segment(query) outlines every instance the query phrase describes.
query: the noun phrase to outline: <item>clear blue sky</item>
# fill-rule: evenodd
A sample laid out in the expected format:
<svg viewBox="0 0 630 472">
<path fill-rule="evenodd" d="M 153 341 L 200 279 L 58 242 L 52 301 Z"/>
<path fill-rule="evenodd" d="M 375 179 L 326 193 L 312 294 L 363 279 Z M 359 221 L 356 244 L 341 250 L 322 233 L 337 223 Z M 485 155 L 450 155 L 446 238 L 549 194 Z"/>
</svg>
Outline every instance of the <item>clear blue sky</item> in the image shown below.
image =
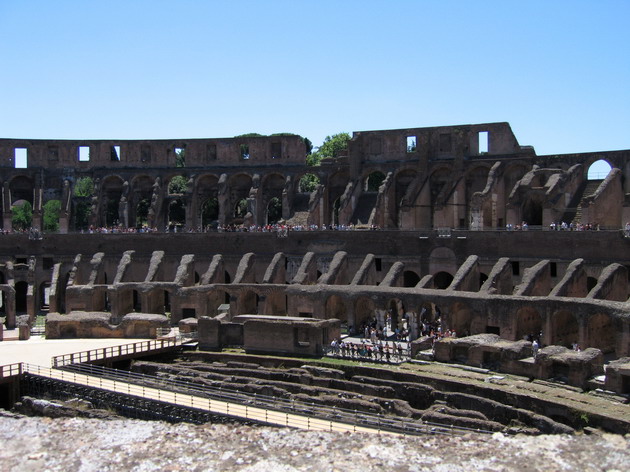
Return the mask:
<svg viewBox="0 0 630 472">
<path fill-rule="evenodd" d="M 225 137 L 246 133 L 293 132 L 309 138 L 318 146 L 329 133 L 502 121 L 509 121 L 521 145 L 533 145 L 540 154 L 630 149 L 630 1 L 348 1 L 132 1 L 0 0 L 0 137 L 98 139 Z"/>
</svg>

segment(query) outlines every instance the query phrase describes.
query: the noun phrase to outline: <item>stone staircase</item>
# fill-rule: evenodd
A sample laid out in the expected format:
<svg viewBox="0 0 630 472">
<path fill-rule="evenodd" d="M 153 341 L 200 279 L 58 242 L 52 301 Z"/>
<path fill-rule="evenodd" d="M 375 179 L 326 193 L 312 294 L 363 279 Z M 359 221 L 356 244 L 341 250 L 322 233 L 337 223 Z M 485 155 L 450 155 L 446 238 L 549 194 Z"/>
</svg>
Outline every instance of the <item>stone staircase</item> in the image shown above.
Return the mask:
<svg viewBox="0 0 630 472">
<path fill-rule="evenodd" d="M 577 206 L 575 212 L 573 219 L 570 221 L 574 224 L 581 223 L 582 209 L 584 201 L 586 198 L 594 193 L 602 182 L 604 180 L 591 180 L 588 181 Z"/>
</svg>

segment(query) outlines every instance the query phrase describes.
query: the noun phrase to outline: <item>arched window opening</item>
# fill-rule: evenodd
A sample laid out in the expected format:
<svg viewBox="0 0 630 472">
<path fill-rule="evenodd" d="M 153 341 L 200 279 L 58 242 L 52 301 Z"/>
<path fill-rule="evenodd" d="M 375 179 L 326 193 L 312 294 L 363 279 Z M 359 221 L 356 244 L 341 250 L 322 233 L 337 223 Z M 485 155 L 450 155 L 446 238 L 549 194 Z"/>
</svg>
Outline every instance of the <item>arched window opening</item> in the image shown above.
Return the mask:
<svg viewBox="0 0 630 472">
<path fill-rule="evenodd" d="M 178 199 L 172 200 L 169 205 L 169 213 L 168 217 L 169 221 L 169 228 L 181 228 L 185 226 L 186 218 L 186 211 L 184 203 L 182 199 Z"/>
<path fill-rule="evenodd" d="M 274 196 L 269 202 L 267 209 L 267 224 L 274 224 L 278 222 L 282 217 L 282 203 L 280 199 Z"/>
<path fill-rule="evenodd" d="M 589 167 L 587 175 L 587 180 L 602 180 L 606 178 L 612 169 L 611 165 L 606 161 L 600 158 L 600 160 L 593 162 Z"/>
<path fill-rule="evenodd" d="M 442 271 L 434 275 L 434 285 L 436 289 L 447 289 L 450 285 L 453 280 L 453 276 L 450 273 Z"/>
<path fill-rule="evenodd" d="M 414 288 L 418 283 L 419 283 L 420 279 L 419 275 L 416 272 L 412 271 L 404 271 L 403 274 L 403 283 L 404 287 Z"/>
<path fill-rule="evenodd" d="M 377 171 L 370 173 L 365 182 L 365 186 L 364 190 L 370 192 L 378 192 L 379 188 L 385 179 L 385 175 L 380 171 Z"/>
<path fill-rule="evenodd" d="M 106 209 L 106 226 L 118 226 L 119 222 L 119 201 L 114 199 L 108 199 Z"/>
<path fill-rule="evenodd" d="M 140 228 L 140 227 L 148 225 L 148 217 L 150 206 L 150 201 L 147 197 L 138 202 L 136 209 L 136 227 Z"/>
<path fill-rule="evenodd" d="M 333 209 L 332 216 L 333 218 L 332 223 L 333 225 L 337 225 L 340 223 L 339 222 L 340 200 L 342 199 L 338 198 L 334 201 L 333 205 Z"/>
<path fill-rule="evenodd" d="M 218 223 L 219 215 L 219 204 L 217 198 L 210 198 L 205 201 L 202 207 L 201 219 L 202 223 L 202 227 L 205 229 L 212 227 L 216 228 Z"/>
</svg>

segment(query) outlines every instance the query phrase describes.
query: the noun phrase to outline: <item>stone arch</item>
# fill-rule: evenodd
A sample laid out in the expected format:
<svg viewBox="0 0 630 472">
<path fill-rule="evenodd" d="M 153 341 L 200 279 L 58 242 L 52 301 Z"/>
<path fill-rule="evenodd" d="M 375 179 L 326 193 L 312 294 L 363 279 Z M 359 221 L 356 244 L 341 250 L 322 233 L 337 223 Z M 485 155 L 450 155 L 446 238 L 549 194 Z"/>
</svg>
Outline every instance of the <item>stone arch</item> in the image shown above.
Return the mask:
<svg viewBox="0 0 630 472">
<path fill-rule="evenodd" d="M 184 228 L 186 224 L 186 206 L 183 198 L 176 198 L 174 199 L 169 199 L 168 214 L 168 222 L 169 228 L 175 229 L 178 228 Z"/>
<path fill-rule="evenodd" d="M 606 159 L 599 159 L 589 164 L 586 174 L 586 180 L 604 180 L 609 174 L 613 167 Z"/>
<path fill-rule="evenodd" d="M 229 217 L 233 223 L 238 224 L 242 223 L 244 217 L 248 212 L 247 202 L 253 182 L 253 180 L 251 176 L 245 173 L 239 173 L 230 177 L 228 181 L 229 195 L 229 202 L 231 211 L 229 213 Z M 238 207 L 241 211 L 236 211 Z"/>
<path fill-rule="evenodd" d="M 454 278 L 454 276 L 448 272 L 444 271 L 441 271 L 433 275 L 434 284 L 434 288 L 443 290 L 448 288 L 452 282 Z"/>
<path fill-rule="evenodd" d="M 230 295 L 227 291 L 218 288 L 207 291 L 207 295 L 208 311 L 208 315 L 212 317 L 217 316 L 219 313 L 218 308 L 219 310 L 220 305 L 226 304 L 230 305 Z"/>
<path fill-rule="evenodd" d="M 134 177 L 130 184 L 130 190 L 128 198 L 129 204 L 129 217 L 128 225 L 131 227 L 138 227 L 148 222 L 148 213 L 153 192 L 153 185 L 156 181 L 148 175 L 143 174 Z"/>
<path fill-rule="evenodd" d="M 243 290 L 240 294 L 238 298 L 238 314 L 258 314 L 259 295 L 252 290 Z"/>
<path fill-rule="evenodd" d="M 120 219 L 120 201 L 125 191 L 125 182 L 122 177 L 115 175 L 109 175 L 101 180 L 100 203 L 100 213 L 98 216 L 98 226 L 116 226 L 123 223 Z"/>
<path fill-rule="evenodd" d="M 10 181 L 9 186 L 11 193 L 11 205 L 13 205 L 19 201 L 27 201 L 33 206 L 33 197 L 34 183 L 32 179 L 26 176 L 22 175 L 14 176 Z"/>
<path fill-rule="evenodd" d="M 370 298 L 364 297 L 359 297 L 355 302 L 355 324 L 358 330 L 364 329 L 366 326 L 370 326 L 374 322 L 375 318 L 375 306 L 374 302 Z M 359 331 L 362 336 L 363 331 Z"/>
<path fill-rule="evenodd" d="M 362 183 L 364 192 L 378 192 L 380 186 L 383 182 L 387 176 L 379 169 L 368 169 L 363 175 Z"/>
<path fill-rule="evenodd" d="M 420 281 L 420 277 L 415 271 L 409 270 L 405 270 L 403 273 L 403 286 L 405 287 L 412 288 L 416 286 Z"/>
<path fill-rule="evenodd" d="M 455 302 L 450 307 L 444 319 L 442 324 L 444 328 L 456 331 L 458 337 L 466 336 L 471 333 L 471 325 L 473 321 L 474 314 L 472 308 L 461 302 Z"/>
<path fill-rule="evenodd" d="M 197 220 L 205 231 L 210 226 L 217 226 L 220 218 L 220 202 L 218 198 L 219 182 L 218 176 L 211 174 L 204 174 L 195 180 L 195 196 L 197 204 Z"/>
<path fill-rule="evenodd" d="M 538 339 L 543 326 L 542 318 L 536 309 L 530 306 L 526 306 L 519 309 L 516 314 L 516 324 L 515 339 L 518 340 L 523 339 L 530 336 L 534 339 Z"/>
<path fill-rule="evenodd" d="M 551 326 L 552 324 L 551 335 L 551 344 L 556 345 L 561 345 L 567 347 L 571 347 L 575 343 L 579 342 L 579 326 L 577 320 L 573 314 L 566 310 L 559 310 L 552 315 Z"/>
<path fill-rule="evenodd" d="M 341 296 L 337 295 L 330 295 L 326 301 L 325 306 L 325 319 L 329 319 L 334 318 L 339 319 L 343 323 L 348 323 L 348 314 L 346 306 L 344 300 Z"/>
<path fill-rule="evenodd" d="M 220 213 L 219 200 L 215 197 L 210 197 L 201 203 L 201 208 L 200 217 L 199 221 L 201 221 L 202 228 L 206 229 L 209 227 L 217 224 L 219 219 Z"/>
<path fill-rule="evenodd" d="M 340 171 L 330 175 L 326 183 L 326 190 L 327 196 L 326 200 L 328 205 L 326 212 L 326 218 L 323 220 L 330 224 L 338 224 L 338 214 L 340 206 L 340 199 L 344 192 L 349 180 L 349 176 L 348 172 L 344 170 L 345 171 Z"/>
<path fill-rule="evenodd" d="M 272 197 L 268 203 L 265 210 L 265 222 L 268 224 L 274 224 L 282 219 L 282 202 L 281 198 L 276 197 Z"/>
<path fill-rule="evenodd" d="M 526 199 L 523 203 L 521 212 L 522 220 L 531 226 L 539 226 L 543 224 L 543 205 L 542 196 L 539 195 L 533 192 L 529 192 Z"/>
<path fill-rule="evenodd" d="M 604 354 L 616 352 L 616 338 L 617 332 L 614 321 L 610 316 L 604 313 L 597 313 L 588 317 L 587 330 L 588 347 L 599 348 Z"/>
</svg>

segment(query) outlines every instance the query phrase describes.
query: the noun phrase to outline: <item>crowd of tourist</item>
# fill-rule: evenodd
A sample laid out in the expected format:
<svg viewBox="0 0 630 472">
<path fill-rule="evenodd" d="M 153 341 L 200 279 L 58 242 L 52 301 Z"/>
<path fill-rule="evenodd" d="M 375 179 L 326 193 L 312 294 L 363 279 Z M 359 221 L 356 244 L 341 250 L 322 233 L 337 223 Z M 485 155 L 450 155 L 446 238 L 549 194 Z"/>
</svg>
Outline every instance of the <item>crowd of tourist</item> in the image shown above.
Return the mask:
<svg viewBox="0 0 630 472">
<path fill-rule="evenodd" d="M 567 223 L 563 221 L 558 223 L 552 222 L 549 226 L 550 230 L 555 231 L 580 231 L 599 230 L 600 229 L 599 224 L 594 224 L 588 223 L 584 224 L 580 223 Z"/>
<path fill-rule="evenodd" d="M 364 340 L 358 343 L 341 340 L 332 340 L 331 345 L 330 354 L 334 356 L 349 359 L 383 362 L 401 362 L 409 357 L 409 350 L 403 347 L 402 343 L 391 342 L 387 341 L 383 342 L 379 340 L 374 344 L 370 341 Z"/>
</svg>

